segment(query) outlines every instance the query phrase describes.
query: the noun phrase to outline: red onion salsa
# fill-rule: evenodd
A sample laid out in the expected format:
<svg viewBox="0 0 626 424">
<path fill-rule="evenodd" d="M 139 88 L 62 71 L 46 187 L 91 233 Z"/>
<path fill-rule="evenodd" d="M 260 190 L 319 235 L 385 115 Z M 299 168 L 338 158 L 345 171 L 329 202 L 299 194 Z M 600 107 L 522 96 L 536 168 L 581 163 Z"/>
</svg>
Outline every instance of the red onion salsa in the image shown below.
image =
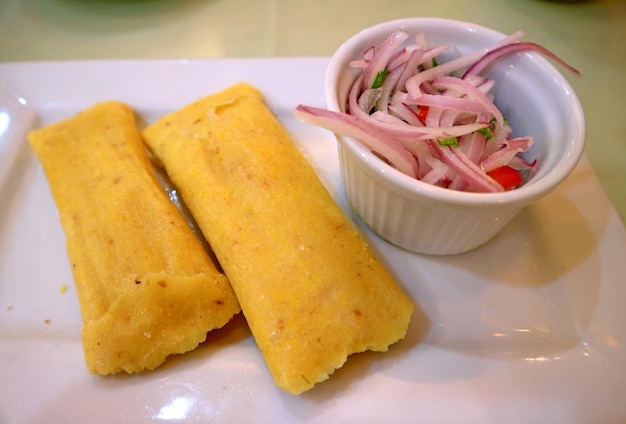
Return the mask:
<svg viewBox="0 0 626 424">
<path fill-rule="evenodd" d="M 429 46 L 425 33 L 418 33 L 413 38 L 404 30 L 393 31 L 379 46 L 372 46 L 364 52 L 361 59 L 352 61 L 349 66 L 362 69 L 349 90 L 345 114 L 298 104 L 294 115 L 302 121 L 358 140 L 365 145 L 377 156 L 401 172 L 427 183 L 460 191 L 487 192 L 498 192 L 515 188 L 522 184 L 521 172 L 533 173 L 536 161 L 528 163 L 519 155 L 529 150 L 533 143 L 533 136 L 512 138 L 512 130 L 505 118 L 495 105 L 490 93 L 495 81 L 480 75 L 481 71 L 503 56 L 524 51 L 537 51 L 557 62 L 576 75 L 578 71 L 538 44 L 518 41 L 525 35 L 520 30 L 490 46 L 441 64 L 437 60 L 448 49 L 447 45 Z"/>
</svg>

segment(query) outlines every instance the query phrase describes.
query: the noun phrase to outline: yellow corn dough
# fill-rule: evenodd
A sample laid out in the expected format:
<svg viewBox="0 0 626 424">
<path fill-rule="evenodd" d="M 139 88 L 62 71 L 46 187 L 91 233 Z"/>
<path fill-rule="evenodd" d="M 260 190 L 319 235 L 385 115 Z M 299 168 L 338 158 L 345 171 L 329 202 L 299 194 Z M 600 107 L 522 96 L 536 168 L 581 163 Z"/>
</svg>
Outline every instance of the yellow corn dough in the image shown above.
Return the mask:
<svg viewBox="0 0 626 424">
<path fill-rule="evenodd" d="M 92 373 L 109 374 L 125 371 L 131 373 L 152 369 L 160 365 L 168 355 L 192 350 L 205 340 L 208 331 L 221 327 L 241 310 L 225 274 L 220 273 L 182 216 L 157 181 L 135 122 L 133 111 L 123 103 L 111 101 L 98 104 L 66 120 L 31 132 L 29 142 L 38 155 L 49 183 L 66 237 L 67 250 L 76 287 L 83 321 L 82 340 L 87 368 Z"/>
<path fill-rule="evenodd" d="M 386 351 L 389 345 L 404 338 L 413 308 L 412 304 L 374 256 L 365 242 L 335 203 L 284 128 L 266 106 L 261 93 L 249 84 L 239 84 L 213 95 L 199 100 L 157 121 L 143 132 L 145 141 L 162 163 L 213 249 L 237 296 L 252 333 L 278 386 L 294 394 L 302 393 L 343 365 L 350 354 L 367 350 Z"/>
</svg>

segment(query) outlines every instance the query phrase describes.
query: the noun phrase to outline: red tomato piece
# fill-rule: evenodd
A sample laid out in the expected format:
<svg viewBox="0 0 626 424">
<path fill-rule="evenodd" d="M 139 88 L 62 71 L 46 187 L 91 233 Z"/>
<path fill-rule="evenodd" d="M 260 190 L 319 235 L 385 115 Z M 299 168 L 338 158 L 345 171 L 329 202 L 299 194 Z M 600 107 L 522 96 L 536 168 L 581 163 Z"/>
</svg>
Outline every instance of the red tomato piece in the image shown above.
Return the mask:
<svg viewBox="0 0 626 424">
<path fill-rule="evenodd" d="M 522 183 L 522 177 L 518 171 L 508 166 L 502 166 L 486 173 L 501 185 L 506 190 L 512 189 L 516 187 Z"/>
<path fill-rule="evenodd" d="M 427 106 L 420 106 L 419 109 L 418 116 L 417 116 L 421 123 L 424 124 L 425 124 L 427 113 L 428 115 L 429 107 Z"/>
</svg>

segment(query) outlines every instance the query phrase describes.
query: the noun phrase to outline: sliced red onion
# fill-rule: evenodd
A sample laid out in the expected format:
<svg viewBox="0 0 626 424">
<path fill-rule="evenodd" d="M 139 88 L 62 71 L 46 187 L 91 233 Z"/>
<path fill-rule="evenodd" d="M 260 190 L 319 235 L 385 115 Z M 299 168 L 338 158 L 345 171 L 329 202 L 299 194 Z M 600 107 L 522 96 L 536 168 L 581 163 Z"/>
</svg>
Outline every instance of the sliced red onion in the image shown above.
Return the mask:
<svg viewBox="0 0 626 424">
<path fill-rule="evenodd" d="M 387 75 L 383 82 L 381 87 L 382 93 L 376 104 L 377 110 L 387 113 L 391 95 L 394 91 L 399 79 L 400 79 L 404 68 L 396 68 Z"/>
<path fill-rule="evenodd" d="M 518 155 L 528 151 L 533 142 L 532 137 L 511 138 L 512 130 L 495 104 L 491 91 L 495 82 L 478 74 L 496 60 L 504 55 L 525 51 L 539 51 L 577 74 L 576 70 L 542 47 L 533 43 L 519 42 L 525 33 L 518 31 L 487 47 L 434 67 L 433 59 L 448 49 L 447 45 L 430 47 L 423 33 L 417 33 L 408 45 L 409 34 L 399 30 L 391 33 L 380 46 L 372 46 L 365 51 L 362 58 L 351 62 L 349 66 L 362 69 L 350 88 L 346 104 L 346 114 L 301 105 L 296 108 L 296 117 L 301 120 L 359 140 L 379 157 L 406 174 L 428 183 L 456 190 L 487 192 L 503 191 L 503 187 L 486 173 L 505 164 L 527 175 L 535 170 L 536 160 L 528 163 Z M 452 76 L 464 70 L 463 78 Z"/>
<path fill-rule="evenodd" d="M 476 51 L 422 72 L 417 73 L 412 77 L 407 80 L 406 89 L 413 98 L 419 97 L 422 92 L 420 87 L 422 83 L 431 80 L 436 77 L 444 76 L 470 65 L 487 53 L 498 48 L 512 43 L 520 39 L 525 35 L 523 31 L 516 31 L 516 32 L 493 44 L 485 48 Z"/>
<path fill-rule="evenodd" d="M 360 83 L 360 75 L 355 81 L 349 93 L 348 104 L 348 112 L 353 115 L 369 123 L 378 125 L 378 127 L 390 136 L 405 140 L 454 137 L 475 131 L 488 126 L 488 122 L 481 122 L 463 125 L 443 127 L 436 126 L 426 127 L 418 127 L 403 123 L 397 123 L 385 122 L 375 119 L 367 112 L 361 108 L 356 97 Z"/>
<path fill-rule="evenodd" d="M 432 80 L 433 87 L 439 89 L 456 91 L 465 95 L 472 100 L 484 107 L 487 112 L 499 122 L 503 123 L 504 121 L 502 114 L 492 101 L 481 91 L 467 81 L 456 77 L 437 77 Z"/>
<path fill-rule="evenodd" d="M 474 99 L 453 97 L 440 95 L 423 94 L 418 98 L 412 101 L 411 103 L 419 106 L 440 107 L 446 109 L 450 109 L 462 112 L 467 112 L 477 114 L 485 114 L 489 112 L 486 107 Z"/>
<path fill-rule="evenodd" d="M 421 179 L 423 182 L 435 185 L 438 185 L 446 176 L 450 168 L 440 160 L 433 157 L 428 157 L 426 160 L 431 168 Z"/>
<path fill-rule="evenodd" d="M 294 114 L 297 118 L 304 122 L 325 128 L 339 134 L 357 139 L 366 145 L 372 150 L 381 155 L 393 166 L 402 172 L 413 177 L 418 176 L 418 165 L 415 157 L 408 152 L 400 143 L 380 130 L 376 127 L 352 115 L 334 112 L 325 109 L 308 106 L 300 105 L 296 107 Z"/>
<path fill-rule="evenodd" d="M 404 31 L 394 31 L 385 39 L 381 45 L 375 52 L 369 63 L 368 67 L 364 71 L 362 87 L 364 89 L 372 88 L 378 74 L 384 70 L 389 60 L 395 52 L 410 35 Z"/>
<path fill-rule="evenodd" d="M 537 164 L 537 160 L 536 159 L 531 162 L 527 162 L 522 158 L 518 156 L 514 156 L 511 160 L 507 165 L 514 169 L 519 171 L 528 170 L 534 170 Z"/>
<path fill-rule="evenodd" d="M 410 106 L 405 103 L 399 102 L 393 102 L 388 106 L 389 113 L 395 116 L 413 126 L 425 126 L 419 119 L 415 111 Z"/>
<path fill-rule="evenodd" d="M 368 89 L 363 91 L 357 100 L 358 108 L 364 112 L 368 114 L 374 107 L 383 94 L 383 90 L 380 88 L 375 89 Z"/>
<path fill-rule="evenodd" d="M 553 60 L 575 75 L 580 76 L 580 72 L 571 66 L 556 55 L 544 47 L 535 43 L 529 42 L 518 42 L 500 47 L 489 52 L 468 68 L 462 78 L 466 79 L 469 76 L 478 74 L 497 59 L 505 55 L 527 51 L 536 51 Z"/>
<path fill-rule="evenodd" d="M 459 142 L 459 147 L 465 154 L 469 160 L 475 163 L 478 163 L 483 153 L 486 142 L 486 136 L 480 132 L 474 132 L 474 133 L 463 136 Z M 456 176 L 448 187 L 453 190 L 464 191 L 468 188 L 468 182 L 459 175 Z"/>
<path fill-rule="evenodd" d="M 487 172 L 508 164 L 518 153 L 522 153 L 528 151 L 534 142 L 534 137 L 520 137 L 508 140 L 507 140 L 501 149 L 490 155 L 480 163 L 480 167 Z"/>
<path fill-rule="evenodd" d="M 405 85 L 408 78 L 415 73 L 415 71 L 421 62 L 424 56 L 424 50 L 418 49 L 412 52 L 409 56 L 404 64 L 401 68 L 402 72 L 396 82 L 396 85 L 392 88 L 395 90 L 404 90 Z"/>
<path fill-rule="evenodd" d="M 478 122 L 470 124 L 456 125 L 452 126 L 434 127 L 425 126 L 421 127 L 415 127 L 405 123 L 399 124 L 380 122 L 379 128 L 388 134 L 400 140 L 414 140 L 441 139 L 461 136 L 465 134 L 485 128 L 490 125 L 486 122 Z"/>
<path fill-rule="evenodd" d="M 490 177 L 477 165 L 468 159 L 462 151 L 454 149 L 449 146 L 441 146 L 434 140 L 427 140 L 432 149 L 436 151 L 440 158 L 445 163 L 466 181 L 471 186 L 482 192 L 496 192 L 503 191 L 502 186 Z"/>
</svg>

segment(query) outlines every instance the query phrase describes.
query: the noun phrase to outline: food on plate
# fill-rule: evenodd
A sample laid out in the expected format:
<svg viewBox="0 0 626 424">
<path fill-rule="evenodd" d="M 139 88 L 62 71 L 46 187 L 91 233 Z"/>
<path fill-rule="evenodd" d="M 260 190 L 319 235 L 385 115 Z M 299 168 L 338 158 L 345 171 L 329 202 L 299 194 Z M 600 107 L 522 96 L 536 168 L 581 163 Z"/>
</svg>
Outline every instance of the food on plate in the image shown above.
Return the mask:
<svg viewBox="0 0 626 424">
<path fill-rule="evenodd" d="M 255 340 L 277 385 L 290 393 L 299 394 L 328 378 L 333 371 L 342 366 L 350 354 L 367 350 L 382 351 L 405 336 L 414 306 L 376 258 L 364 240 L 333 200 L 286 130 L 266 106 L 262 93 L 249 84 L 241 83 L 199 100 L 161 118 L 142 132 L 146 143 L 161 162 L 214 251 L 236 294 Z"/>
<path fill-rule="evenodd" d="M 206 339 L 207 332 L 225 325 L 241 309 L 226 277 L 216 267 L 175 206 L 168 198 L 156 178 L 131 109 L 123 103 L 111 101 L 97 104 L 65 120 L 30 132 L 29 142 L 38 155 L 49 183 L 66 237 L 67 249 L 79 301 L 83 323 L 81 334 L 87 368 L 91 373 L 111 374 L 123 371 L 130 373 L 153 369 L 163 363 L 168 355 L 190 351 Z"/>
<path fill-rule="evenodd" d="M 445 62 L 440 55 L 454 50 L 454 46 L 442 45 L 431 46 L 427 40 L 428 34 L 419 33 L 414 36 L 403 30 L 395 30 L 379 45 L 366 49 L 361 58 L 350 63 L 351 67 L 358 70 L 350 88 L 344 112 L 331 111 L 320 108 L 300 105 L 295 109 L 295 116 L 304 121 L 356 139 L 366 145 L 372 152 L 398 170 L 423 182 L 460 191 L 485 192 L 499 192 L 516 188 L 523 183 L 523 174 L 527 178 L 535 172 L 536 161 L 522 158 L 521 154 L 529 151 L 535 140 L 532 136 L 513 137 L 513 132 L 503 114 L 494 103 L 492 92 L 494 81 L 482 75 L 482 71 L 504 56 L 525 51 L 537 51 L 556 61 L 578 76 L 577 71 L 548 50 L 534 43 L 519 41 L 525 33 L 519 31 L 490 46 Z"/>
</svg>

